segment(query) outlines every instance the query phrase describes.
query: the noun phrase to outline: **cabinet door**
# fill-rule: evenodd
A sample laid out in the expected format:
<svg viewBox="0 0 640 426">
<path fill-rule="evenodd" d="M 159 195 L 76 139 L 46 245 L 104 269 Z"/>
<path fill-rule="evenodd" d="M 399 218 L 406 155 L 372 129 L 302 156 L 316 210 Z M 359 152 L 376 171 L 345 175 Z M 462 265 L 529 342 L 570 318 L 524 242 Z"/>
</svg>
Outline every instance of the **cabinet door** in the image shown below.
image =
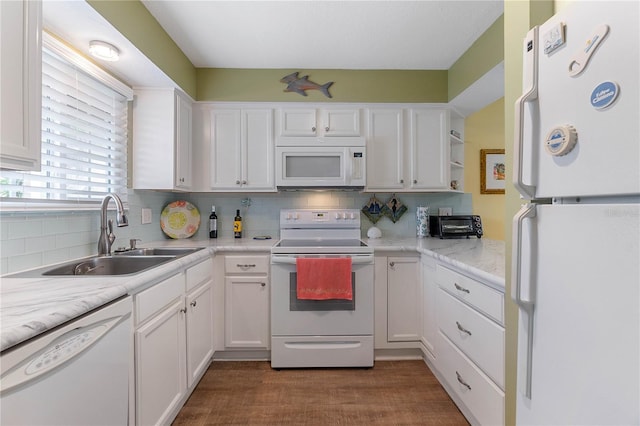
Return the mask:
<svg viewBox="0 0 640 426">
<path fill-rule="evenodd" d="M 421 314 L 422 304 L 420 296 L 419 260 L 413 257 L 387 257 L 388 277 L 387 302 L 388 306 L 388 323 L 387 338 L 388 342 L 401 341 L 419 341 L 421 333 Z"/>
<path fill-rule="evenodd" d="M 175 146 L 176 160 L 175 186 L 179 188 L 190 189 L 192 185 L 192 107 L 190 102 L 183 96 L 176 94 L 176 142 Z"/>
<path fill-rule="evenodd" d="M 241 163 L 241 110 L 212 110 L 211 115 L 210 168 L 210 186 L 212 189 L 227 190 L 236 190 L 240 188 L 242 178 Z"/>
<path fill-rule="evenodd" d="M 284 109 L 280 111 L 280 136 L 317 136 L 316 109 Z"/>
<path fill-rule="evenodd" d="M 212 294 L 212 283 L 209 281 L 187 294 L 186 301 L 187 316 L 186 321 L 187 337 L 186 335 L 187 353 L 187 385 L 190 389 L 198 378 L 209 365 L 209 361 L 213 355 L 213 317 Z"/>
<path fill-rule="evenodd" d="M 388 189 L 395 190 L 404 188 L 403 149 L 403 117 L 401 109 L 368 110 L 367 149 L 367 190 L 383 190 Z"/>
<path fill-rule="evenodd" d="M 273 117 L 272 110 L 267 109 L 263 110 L 247 110 L 242 112 L 243 120 L 242 134 L 243 146 L 243 153 L 242 190 L 270 190 L 275 191 L 274 174 L 274 166 L 275 162 L 274 153 L 273 130 Z"/>
<path fill-rule="evenodd" d="M 421 260 L 422 280 L 422 332 L 421 341 L 427 352 L 426 355 L 433 359 L 437 356 L 435 345 L 437 330 L 436 293 L 437 295 L 436 270 L 435 260 L 424 255 Z"/>
<path fill-rule="evenodd" d="M 435 189 L 440 190 L 449 189 L 450 161 L 449 163 L 450 149 L 448 134 L 448 110 L 411 110 L 411 166 L 410 189 L 425 190 Z"/>
<path fill-rule="evenodd" d="M 269 291 L 266 275 L 250 277 L 225 277 L 225 346 L 231 348 L 263 348 L 268 349 L 270 340 L 269 331 Z"/>
<path fill-rule="evenodd" d="M 322 111 L 320 124 L 323 128 L 319 129 L 324 136 L 360 136 L 360 115 L 358 109 L 328 109 Z"/>
<path fill-rule="evenodd" d="M 136 384 L 136 424 L 143 425 L 166 424 L 169 416 L 183 397 L 186 390 L 185 329 L 184 298 L 180 298 L 135 332 Z"/>
<path fill-rule="evenodd" d="M 41 144 L 41 108 L 42 66 L 41 51 L 42 1 L 0 1 L 0 27 L 2 31 L 0 38 L 0 168 L 16 170 L 40 170 Z"/>
</svg>

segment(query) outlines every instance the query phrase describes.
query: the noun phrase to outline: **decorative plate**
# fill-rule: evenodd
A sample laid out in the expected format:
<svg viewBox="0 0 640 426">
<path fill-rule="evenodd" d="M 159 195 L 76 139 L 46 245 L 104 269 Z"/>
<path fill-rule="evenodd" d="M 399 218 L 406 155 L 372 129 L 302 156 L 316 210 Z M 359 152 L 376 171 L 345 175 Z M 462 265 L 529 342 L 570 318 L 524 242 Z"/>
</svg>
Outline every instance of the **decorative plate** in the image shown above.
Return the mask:
<svg viewBox="0 0 640 426">
<path fill-rule="evenodd" d="M 180 239 L 189 238 L 197 232 L 200 224 L 200 214 L 197 208 L 192 204 L 186 201 L 176 201 L 167 205 L 162 211 L 160 219 L 160 225 L 163 232 L 169 237 L 175 239 Z"/>
<path fill-rule="evenodd" d="M 385 206 L 384 214 L 391 219 L 393 223 L 396 223 L 400 218 L 407 210 L 407 207 L 397 198 L 394 193 L 391 198 L 387 202 Z"/>
<path fill-rule="evenodd" d="M 384 213 L 385 206 L 376 198 L 374 193 L 374 196 L 370 198 L 366 205 L 361 210 L 364 215 L 374 224 L 378 221 L 383 217 Z"/>
</svg>

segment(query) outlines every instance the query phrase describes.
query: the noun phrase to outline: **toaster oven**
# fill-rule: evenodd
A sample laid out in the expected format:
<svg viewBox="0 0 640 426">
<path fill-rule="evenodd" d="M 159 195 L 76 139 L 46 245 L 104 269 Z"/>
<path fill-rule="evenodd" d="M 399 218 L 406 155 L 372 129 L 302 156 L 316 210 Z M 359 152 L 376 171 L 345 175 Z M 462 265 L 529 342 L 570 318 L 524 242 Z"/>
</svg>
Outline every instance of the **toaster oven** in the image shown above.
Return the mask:
<svg viewBox="0 0 640 426">
<path fill-rule="evenodd" d="M 433 216 L 429 216 L 429 225 L 430 235 L 433 237 L 439 237 L 440 239 L 449 238 L 455 238 L 475 236 L 480 239 L 483 234 L 482 222 L 480 216 L 476 215 L 462 215 L 440 216 Z"/>
</svg>

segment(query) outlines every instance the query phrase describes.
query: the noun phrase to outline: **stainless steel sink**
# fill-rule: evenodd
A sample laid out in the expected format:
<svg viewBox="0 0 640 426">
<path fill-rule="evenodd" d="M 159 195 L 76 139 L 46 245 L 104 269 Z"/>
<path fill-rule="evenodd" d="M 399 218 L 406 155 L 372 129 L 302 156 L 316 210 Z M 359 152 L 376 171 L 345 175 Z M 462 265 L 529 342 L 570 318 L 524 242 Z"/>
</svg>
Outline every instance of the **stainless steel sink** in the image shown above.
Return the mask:
<svg viewBox="0 0 640 426">
<path fill-rule="evenodd" d="M 202 250 L 202 248 L 180 248 L 162 247 L 157 248 L 139 248 L 115 253 L 114 255 L 119 257 L 124 256 L 178 256 L 176 257 L 187 255 L 193 253 L 197 251 Z"/>
<path fill-rule="evenodd" d="M 154 256 L 142 257 L 112 256 L 110 257 L 96 257 L 87 259 L 80 261 L 69 262 L 57 267 L 47 270 L 42 273 L 43 276 L 94 275 L 124 275 L 138 273 L 166 262 L 173 260 L 177 256 Z"/>
<path fill-rule="evenodd" d="M 8 275 L 5 277 L 16 278 L 52 276 L 116 276 L 136 274 L 183 256 L 202 250 L 202 248 L 146 248 L 136 249 L 109 256 L 96 256 L 75 260 L 52 266 L 48 266 Z"/>
</svg>

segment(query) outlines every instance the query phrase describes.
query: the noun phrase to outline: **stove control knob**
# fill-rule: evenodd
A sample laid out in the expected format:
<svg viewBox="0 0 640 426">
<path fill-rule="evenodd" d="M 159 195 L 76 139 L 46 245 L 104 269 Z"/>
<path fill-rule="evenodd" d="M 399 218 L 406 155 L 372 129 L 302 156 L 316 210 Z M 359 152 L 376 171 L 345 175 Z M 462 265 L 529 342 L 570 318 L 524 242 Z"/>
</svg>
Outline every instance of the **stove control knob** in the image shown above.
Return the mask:
<svg viewBox="0 0 640 426">
<path fill-rule="evenodd" d="M 340 220 L 341 218 L 341 217 L 340 213 L 336 212 L 335 214 L 335 218 L 336 220 Z"/>
<path fill-rule="evenodd" d="M 351 220 L 355 220 L 356 218 L 356 216 L 354 212 L 351 212 L 350 214 L 350 218 Z"/>
<path fill-rule="evenodd" d="M 293 212 L 293 218 L 294 220 L 298 220 L 299 219 L 299 215 L 296 211 L 294 214 Z"/>
<path fill-rule="evenodd" d="M 285 218 L 285 220 L 291 220 L 291 213 L 289 212 L 287 212 Z"/>
</svg>

